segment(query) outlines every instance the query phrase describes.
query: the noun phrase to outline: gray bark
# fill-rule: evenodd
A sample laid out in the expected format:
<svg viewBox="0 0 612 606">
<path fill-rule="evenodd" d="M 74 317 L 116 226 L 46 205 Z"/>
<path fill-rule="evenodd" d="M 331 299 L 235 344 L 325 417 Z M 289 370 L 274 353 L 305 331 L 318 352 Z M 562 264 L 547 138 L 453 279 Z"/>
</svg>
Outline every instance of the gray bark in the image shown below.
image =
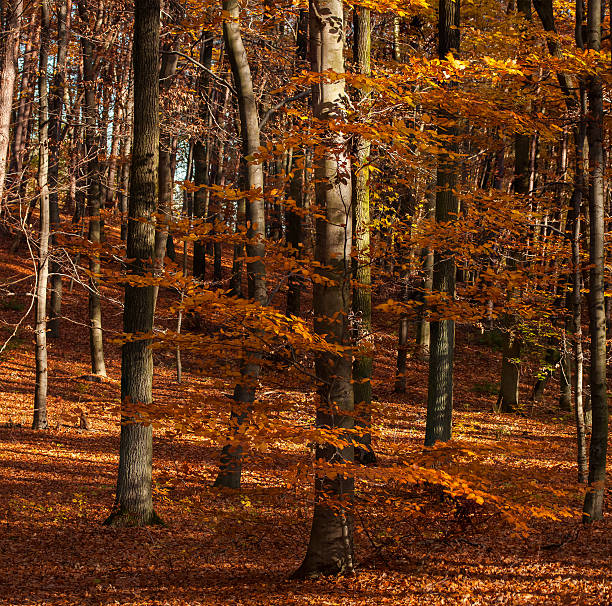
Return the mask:
<svg viewBox="0 0 612 606">
<path fill-rule="evenodd" d="M 155 229 L 152 221 L 158 192 L 159 98 L 158 64 L 159 58 L 160 0 L 135 0 L 133 59 L 134 79 L 134 122 L 131 167 L 127 245 L 127 273 L 139 276 L 151 271 L 150 262 L 153 256 Z M 122 345 L 121 387 L 122 415 L 119 462 L 115 508 L 105 524 L 116 526 L 139 526 L 161 522 L 153 510 L 152 495 L 152 427 L 146 411 L 152 405 L 153 359 L 150 338 L 139 337 Z M 150 334 L 153 328 L 154 304 L 154 285 L 138 286 L 126 284 L 123 321 L 124 332 L 131 335 Z"/>
</svg>

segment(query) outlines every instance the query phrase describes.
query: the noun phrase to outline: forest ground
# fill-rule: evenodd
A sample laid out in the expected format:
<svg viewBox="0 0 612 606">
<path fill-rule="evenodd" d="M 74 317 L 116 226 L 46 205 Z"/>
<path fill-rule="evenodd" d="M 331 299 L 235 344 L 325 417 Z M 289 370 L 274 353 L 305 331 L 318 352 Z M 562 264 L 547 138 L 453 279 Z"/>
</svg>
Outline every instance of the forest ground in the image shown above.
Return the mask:
<svg viewBox="0 0 612 606">
<path fill-rule="evenodd" d="M 554 521 L 528 516 L 529 535 L 521 536 L 490 509 L 461 521 L 452 506 L 419 487 L 407 490 L 358 482 L 359 503 L 356 542 L 357 574 L 351 577 L 306 581 L 287 580 L 303 556 L 308 539 L 312 496 L 310 476 L 295 484 L 290 477 L 295 464 L 308 467 L 308 448 L 270 447 L 266 454 L 255 454 L 245 465 L 244 486 L 238 495 L 212 489 L 219 447 L 198 436 L 175 432 L 169 423 L 156 428 L 154 451 L 155 507 L 168 526 L 139 529 L 115 529 L 101 526 L 112 505 L 118 456 L 119 346 L 106 341 L 108 379 L 98 384 L 82 379 L 89 371 L 86 294 L 77 284 L 71 293 L 65 285 L 64 309 L 71 322 L 65 322 L 62 339 L 50 343 L 49 403 L 50 431 L 30 431 L 34 384 L 32 317 L 28 317 L 0 361 L 0 605 L 120 605 L 314 604 L 545 604 L 612 605 L 612 518 L 608 491 L 606 520 L 586 529 L 580 525 L 581 488 L 575 484 L 575 434 L 571 414 L 558 411 L 556 380 L 549 385 L 543 402 L 517 416 L 492 413 L 501 355 L 475 332 L 458 328 L 454 433 L 463 446 L 470 445 L 479 456 L 479 473 L 489 476 L 489 485 L 509 499 L 572 509 L 572 517 Z M 396 339 L 391 327 L 379 327 L 373 388 L 377 401 L 377 449 L 380 465 L 387 465 L 408 454 L 418 456 L 424 434 L 427 364 L 414 358 L 409 361 L 408 392 L 400 396 L 392 393 Z M 231 389 L 231 382 L 198 374 L 196 360 L 186 357 L 184 383 L 177 387 L 172 352 L 155 352 L 155 399 L 170 410 L 191 401 L 202 407 Z M 0 239 L 0 284 L 32 274 L 27 254 L 9 255 L 9 239 Z M 15 324 L 27 308 L 31 279 L 10 286 L 15 296 L 0 298 L 0 318 Z M 121 329 L 121 309 L 108 301 L 104 306 L 105 329 Z M 533 358 L 522 371 L 521 396 L 527 400 L 537 366 Z M 90 411 L 91 431 L 78 430 L 78 408 Z M 283 389 L 273 381 L 267 386 L 267 398 L 283 398 Z M 305 394 L 299 414 L 312 415 L 312 394 Z M 0 324 L 0 344 L 10 332 L 4 323 Z"/>
</svg>

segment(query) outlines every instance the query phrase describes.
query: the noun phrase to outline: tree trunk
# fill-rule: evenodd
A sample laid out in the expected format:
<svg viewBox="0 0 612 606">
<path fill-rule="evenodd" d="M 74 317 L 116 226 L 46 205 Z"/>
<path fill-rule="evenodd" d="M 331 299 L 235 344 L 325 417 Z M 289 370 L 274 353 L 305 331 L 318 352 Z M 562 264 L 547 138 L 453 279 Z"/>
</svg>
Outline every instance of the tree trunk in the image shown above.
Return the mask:
<svg viewBox="0 0 612 606">
<path fill-rule="evenodd" d="M 2 210 L 7 167 L 8 154 L 12 108 L 18 59 L 20 31 L 24 4 L 23 0 L 17 0 L 7 4 L 5 21 L 7 32 L 4 39 L 4 43 L 0 49 L 0 176 L 0 211 Z"/>
<path fill-rule="evenodd" d="M 160 137 L 158 169 L 158 189 L 159 193 L 157 211 L 158 216 L 155 234 L 154 254 L 155 272 L 158 277 L 162 275 L 168 240 L 168 225 L 170 221 L 172 211 L 173 177 L 173 166 L 175 162 L 176 147 L 172 135 L 165 133 L 160 133 Z M 159 75 L 160 83 L 160 94 L 167 91 L 176 72 L 178 57 L 171 44 L 164 45 Z M 154 288 L 154 308 L 156 307 L 159 289 L 158 284 Z"/>
<path fill-rule="evenodd" d="M 98 106 L 96 96 L 96 71 L 94 51 L 94 45 L 90 36 L 81 36 L 83 56 L 83 81 L 85 89 L 84 97 L 85 129 L 88 180 L 87 199 L 89 222 L 88 236 L 92 249 L 89 255 L 89 333 L 92 374 L 106 377 L 103 346 L 102 316 L 99 277 L 101 269 L 100 260 L 101 229 L 100 212 L 102 191 L 101 184 L 101 172 L 98 158 L 99 152 L 97 125 Z M 89 19 L 89 6 L 87 0 L 79 0 L 79 13 L 82 20 L 87 23 Z M 97 22 L 94 31 L 99 29 Z"/>
<path fill-rule="evenodd" d="M 416 333 L 416 347 L 418 355 L 425 358 L 429 355 L 430 341 L 430 325 L 425 312 L 425 304 L 419 308 Z M 431 292 L 433 281 L 434 253 L 429 247 L 423 249 L 421 256 L 422 260 L 423 276 L 424 298 Z M 432 218 L 435 213 L 435 193 L 433 187 L 426 192 L 427 210 L 427 217 Z"/>
<path fill-rule="evenodd" d="M 370 211 L 369 160 L 371 144 L 368 138 L 357 136 L 354 145 L 354 150 L 356 165 L 353 170 L 353 211 L 355 258 L 353 300 L 353 338 L 355 342 L 356 350 L 353 366 L 353 386 L 355 409 L 356 440 L 359 444 L 355 450 L 355 460 L 363 464 L 374 464 L 376 459 L 372 446 L 371 424 L 372 420 L 372 387 L 371 383 L 373 360 L 372 328 L 371 315 L 372 310 L 371 293 Z M 354 7 L 354 51 L 353 55 L 356 71 L 367 76 L 370 75 L 371 21 L 369 9 Z M 370 92 L 366 87 L 358 90 L 359 103 L 363 107 L 367 102 Z"/>
<path fill-rule="evenodd" d="M 603 143 L 604 130 L 603 89 L 601 77 L 590 73 L 587 80 L 587 90 L 589 109 L 587 116 L 587 133 L 589 145 L 589 259 L 590 263 L 589 278 L 589 309 L 591 346 L 590 385 L 593 423 L 589 454 L 589 466 L 588 487 L 583 510 L 583 522 L 588 523 L 602 519 L 605 488 L 608 433 L 608 411 L 606 381 L 606 325 L 604 291 L 605 224 L 604 219 L 604 169 L 605 165 Z M 599 52 L 601 46 L 601 0 L 588 0 L 587 15 L 588 48 Z"/>
<path fill-rule="evenodd" d="M 194 179 L 195 186 L 201 186 L 194 194 L 194 216 L 206 220 L 208 194 L 209 176 L 209 152 L 211 137 L 209 130 L 212 122 L 207 102 L 202 98 L 200 106 L 200 116 L 208 126 L 204 141 L 201 137 L 194 143 L 193 153 Z M 204 240 L 196 240 L 193 247 L 193 276 L 201 280 L 205 279 L 206 257 L 206 244 Z M 204 31 L 200 59 L 200 63 L 210 70 L 212 66 L 213 46 L 212 32 Z M 203 71 L 200 75 L 199 84 L 199 92 L 202 97 L 207 97 L 209 93 L 209 78 L 207 73 Z"/>
<path fill-rule="evenodd" d="M 454 319 L 439 319 L 430 323 L 430 350 L 427 412 L 425 446 L 432 446 L 437 440 L 446 441 L 451 440 L 452 428 L 453 388 L 453 375 L 455 332 Z M 457 179 L 457 168 L 454 161 L 446 154 L 441 154 L 438 162 L 435 218 L 437 223 L 443 224 L 452 220 L 458 212 L 458 200 L 454 191 Z M 458 54 L 460 41 L 459 37 L 460 7 L 458 0 L 439 0 L 439 59 L 444 60 L 450 52 Z M 442 294 L 450 303 L 454 299 L 456 270 L 453 256 L 447 251 L 435 251 L 432 287 L 433 292 Z M 451 137 L 456 134 L 456 128 L 452 126 L 440 127 L 441 132 Z M 449 151 L 453 151 L 455 144 L 449 141 Z M 446 120 L 452 121 L 452 116 L 445 115 Z"/>
<path fill-rule="evenodd" d="M 41 40 L 39 70 L 39 154 L 38 183 L 40 190 L 40 235 L 36 290 L 35 343 L 36 376 L 34 404 L 33 429 L 48 429 L 47 410 L 47 384 L 48 378 L 47 355 L 47 312 L 46 308 L 47 284 L 49 269 L 49 247 L 50 225 L 48 178 L 48 106 L 47 73 L 49 38 L 49 9 L 48 0 L 41 0 Z"/>
<path fill-rule="evenodd" d="M 238 102 L 242 143 L 241 171 L 245 189 L 264 192 L 263 164 L 245 160 L 248 156 L 256 152 L 260 145 L 260 133 L 258 113 L 249 63 L 240 32 L 240 5 L 238 0 L 223 0 L 223 10 L 228 12 L 232 20 L 224 20 L 223 27 L 225 44 L 238 94 Z M 240 369 L 240 379 L 234 390 L 230 424 L 231 437 L 221 454 L 220 469 L 214 485 L 236 489 L 240 487 L 243 449 L 240 443 L 240 436 L 250 415 L 261 368 L 259 347 L 253 335 L 246 338 Z M 264 256 L 265 252 L 265 210 L 263 197 L 258 195 L 246 200 L 246 216 L 248 224 L 246 251 L 248 259 L 247 263 L 248 297 L 262 305 L 266 305 L 267 297 Z"/>
<path fill-rule="evenodd" d="M 314 326 L 316 334 L 323 335 L 332 346 L 345 348 L 349 339 L 347 316 L 349 310 L 352 228 L 350 206 L 351 194 L 350 159 L 346 151 L 347 144 L 343 133 L 329 132 L 317 150 L 315 174 L 317 204 L 324 210 L 325 218 L 318 218 L 315 258 L 320 265 L 318 271 L 325 281 L 316 280 L 314 287 Z M 345 471 L 331 475 L 319 467 L 315 472 L 315 506 L 309 544 L 304 561 L 296 573 L 295 577 L 314 577 L 324 574 L 350 573 L 354 567 L 353 542 L 353 516 L 354 478 Z M 333 432 L 340 443 L 320 443 L 316 445 L 315 459 L 329 465 L 354 463 L 354 450 L 350 438 L 354 425 L 354 402 L 351 381 L 351 359 L 345 350 L 334 353 L 317 351 L 315 366 L 320 385 L 320 399 L 317 407 L 316 427 Z M 344 71 L 343 46 L 343 8 L 342 0 L 312 0 L 310 7 L 310 46 L 312 71 L 320 73 L 329 70 L 340 74 Z M 330 82 L 325 80 L 312 86 L 313 115 L 315 119 L 326 121 L 344 116 L 345 81 L 341 79 Z"/>
<path fill-rule="evenodd" d="M 576 161 L 574 180 L 574 189 L 572 197 L 572 216 L 571 235 L 572 257 L 572 284 L 571 301 L 574 367 L 573 381 L 574 397 L 574 407 L 577 437 L 577 457 L 578 479 L 579 483 L 586 483 L 588 478 L 588 468 L 585 413 L 583 403 L 583 360 L 582 327 L 582 276 L 580 243 L 582 230 L 581 223 L 582 202 L 585 189 L 584 157 L 586 148 L 586 90 L 581 83 L 580 90 L 580 115 L 579 122 L 574 132 Z"/>
<path fill-rule="evenodd" d="M 55 73 L 52 82 L 50 100 L 50 130 L 49 153 L 50 214 L 51 230 L 51 245 L 57 246 L 57 237 L 56 233 L 60 227 L 59 196 L 59 154 L 61 142 L 61 131 L 63 104 L 65 88 L 65 75 L 69 37 L 68 21 L 71 10 L 71 0 L 63 0 L 60 5 L 57 16 L 58 26 L 58 46 Z M 51 290 L 49 320 L 49 337 L 60 338 L 60 323 L 62 300 L 62 287 L 61 266 L 55 258 L 50 265 L 50 280 Z"/>
<path fill-rule="evenodd" d="M 151 271 L 150 260 L 153 256 L 155 228 L 152 221 L 158 192 L 159 111 L 159 81 L 158 77 L 160 14 L 160 0 L 135 0 L 133 57 L 134 81 L 134 118 L 127 243 L 127 273 L 139 276 Z M 154 511 L 152 501 L 152 427 L 146 413 L 152 403 L 153 361 L 150 338 L 139 337 L 122 345 L 121 391 L 122 413 L 117 489 L 114 509 L 105 524 L 115 526 L 139 526 L 161 522 Z M 131 335 L 152 333 L 154 310 L 153 285 L 137 286 L 126 284 L 123 323 L 124 332 Z"/>
<path fill-rule="evenodd" d="M 303 253 L 303 238 L 304 232 L 303 219 L 300 211 L 304 206 L 304 194 L 306 163 L 306 154 L 294 150 L 292 174 L 289 187 L 289 197 L 296 206 L 296 211 L 288 208 L 286 214 L 287 225 L 286 232 L 287 243 L 290 247 L 290 254 L 294 259 L 299 260 Z M 288 280 L 288 286 L 286 308 L 287 315 L 299 316 L 301 311 L 301 294 L 303 282 L 303 275 L 293 269 Z"/>
</svg>

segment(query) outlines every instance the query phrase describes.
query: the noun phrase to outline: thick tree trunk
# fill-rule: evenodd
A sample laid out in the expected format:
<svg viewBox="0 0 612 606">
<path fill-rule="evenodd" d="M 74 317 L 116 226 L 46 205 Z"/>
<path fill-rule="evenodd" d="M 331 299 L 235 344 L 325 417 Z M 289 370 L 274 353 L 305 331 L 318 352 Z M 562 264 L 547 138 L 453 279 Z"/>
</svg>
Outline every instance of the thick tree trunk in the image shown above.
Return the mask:
<svg viewBox="0 0 612 606">
<path fill-rule="evenodd" d="M 250 162 L 245 159 L 257 151 L 260 145 L 260 133 L 258 113 L 249 63 L 240 30 L 240 5 L 238 0 L 223 0 L 223 8 L 233 19 L 224 21 L 223 27 L 225 44 L 238 94 L 242 148 L 241 169 L 245 188 L 263 193 L 264 187 L 263 167 L 261 163 Z M 259 347 L 252 336 L 247 336 L 240 368 L 240 379 L 234 391 L 230 424 L 231 437 L 221 454 L 220 469 L 214 485 L 235 489 L 240 487 L 243 452 L 239 437 L 249 419 L 261 368 Z M 247 259 L 248 297 L 262 305 L 267 305 L 267 296 L 264 258 L 265 254 L 265 213 L 263 196 L 256 195 L 246 201 L 246 216 L 248 224 L 246 251 Z"/>
<path fill-rule="evenodd" d="M 605 488 L 608 433 L 608 413 L 606 375 L 606 326 L 604 288 L 605 225 L 604 216 L 604 172 L 605 164 L 603 144 L 604 131 L 603 88 L 600 75 L 590 74 L 587 81 L 587 90 L 589 109 L 587 116 L 587 133 L 589 145 L 589 259 L 590 263 L 589 278 L 589 308 L 591 347 L 590 384 L 593 425 L 589 453 L 589 466 L 588 487 L 583 510 L 583 522 L 588 523 L 602 519 Z M 601 0 L 588 0 L 587 15 L 588 48 L 599 52 L 601 46 Z"/>
<path fill-rule="evenodd" d="M 342 133 L 330 132 L 317 151 L 315 172 L 317 204 L 325 211 L 325 218 L 317 219 L 316 261 L 320 264 L 319 272 L 326 280 L 314 282 L 314 330 L 334 346 L 342 348 L 348 344 L 347 314 L 349 310 L 352 228 L 350 207 L 351 195 L 350 160 L 346 150 L 346 140 Z M 315 504 L 310 539 L 305 558 L 295 577 L 314 577 L 324 574 L 350 573 L 354 567 L 353 542 L 353 516 L 354 478 L 344 470 L 330 477 L 329 471 L 318 468 L 315 473 Z M 321 383 L 316 418 L 317 427 L 331 431 L 342 444 L 320 443 L 316 446 L 315 459 L 330 464 L 351 464 L 354 460 L 354 450 L 350 438 L 354 425 L 354 402 L 351 381 L 351 359 L 346 351 L 337 353 L 317 352 L 315 365 L 317 376 Z M 312 0 L 310 7 L 310 46 L 312 71 L 320 73 L 329 70 L 339 73 L 344 72 L 343 47 L 343 8 L 342 0 Z M 313 85 L 312 92 L 314 118 L 325 121 L 343 117 L 344 111 L 345 82 L 341 80 L 324 81 Z"/>
<path fill-rule="evenodd" d="M 0 211 L 2 210 L 7 167 L 10 129 L 10 125 L 18 59 L 20 31 L 24 4 L 23 0 L 16 0 L 7 6 L 5 21 L 7 29 L 0 52 Z"/>
<path fill-rule="evenodd" d="M 427 412 L 425 446 L 433 445 L 437 440 L 446 441 L 450 440 L 452 431 L 453 387 L 453 375 L 455 332 L 454 319 L 438 319 L 430 324 L 430 350 Z M 452 220 L 458 212 L 458 200 L 454 191 L 457 179 L 457 168 L 454 161 L 446 154 L 441 154 L 438 163 L 435 218 L 437 223 L 443 224 Z M 456 56 L 459 51 L 459 39 L 460 6 L 458 0 L 439 0 L 439 59 L 444 60 L 451 51 Z M 456 270 L 453 256 L 447 251 L 435 251 L 432 287 L 433 292 L 440 293 L 452 303 L 455 293 L 455 276 Z M 456 132 L 455 126 L 441 127 L 442 132 L 452 137 Z M 445 118 L 452 121 L 451 117 L 446 114 Z M 453 143 L 449 143 L 452 152 Z"/>
<path fill-rule="evenodd" d="M 39 71 L 39 154 L 38 183 L 40 190 L 40 234 L 36 290 L 35 343 L 36 377 L 34 403 L 33 429 L 48 429 L 47 412 L 47 384 L 48 378 L 47 355 L 47 312 L 46 308 L 47 284 L 49 269 L 49 248 L 50 226 L 48 177 L 48 105 L 47 72 L 49 37 L 49 9 L 48 0 L 41 0 L 41 22 L 42 26 Z"/>
<path fill-rule="evenodd" d="M 127 274 L 142 275 L 151 271 L 150 262 L 153 256 L 155 229 L 152 221 L 158 190 L 159 110 L 159 83 L 158 76 L 160 13 L 160 0 L 135 0 L 133 59 L 134 79 L 134 119 L 127 244 Z M 161 522 L 154 511 L 152 501 L 152 427 L 146 413 L 152 402 L 153 362 L 151 339 L 140 337 L 125 343 L 122 348 L 121 392 L 122 412 L 119 464 L 115 508 L 105 524 L 116 526 L 138 526 Z M 126 284 L 123 323 L 124 332 L 131 335 L 150 334 L 153 328 L 154 304 L 154 286 L 135 286 Z"/>
</svg>

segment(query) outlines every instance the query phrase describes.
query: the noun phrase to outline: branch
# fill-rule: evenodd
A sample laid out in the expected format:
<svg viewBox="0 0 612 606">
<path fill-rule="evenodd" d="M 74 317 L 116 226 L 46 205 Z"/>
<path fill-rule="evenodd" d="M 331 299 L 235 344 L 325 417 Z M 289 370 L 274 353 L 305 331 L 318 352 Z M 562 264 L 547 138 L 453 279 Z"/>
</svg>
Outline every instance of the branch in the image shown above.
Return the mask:
<svg viewBox="0 0 612 606">
<path fill-rule="evenodd" d="M 261 120 L 259 127 L 261 131 L 262 130 L 271 117 L 281 108 L 285 105 L 297 100 L 304 98 L 310 95 L 310 90 L 304 90 L 296 95 L 288 98 L 271 107 L 264 115 Z"/>
<path fill-rule="evenodd" d="M 238 96 L 238 92 L 236 90 L 228 81 L 221 77 L 217 75 L 211 70 L 201 63 L 190 56 L 177 50 L 165 51 L 162 50 L 162 53 L 175 54 L 188 60 L 195 65 L 204 71 L 209 75 L 215 80 L 221 84 L 226 87 L 236 96 Z"/>
</svg>

